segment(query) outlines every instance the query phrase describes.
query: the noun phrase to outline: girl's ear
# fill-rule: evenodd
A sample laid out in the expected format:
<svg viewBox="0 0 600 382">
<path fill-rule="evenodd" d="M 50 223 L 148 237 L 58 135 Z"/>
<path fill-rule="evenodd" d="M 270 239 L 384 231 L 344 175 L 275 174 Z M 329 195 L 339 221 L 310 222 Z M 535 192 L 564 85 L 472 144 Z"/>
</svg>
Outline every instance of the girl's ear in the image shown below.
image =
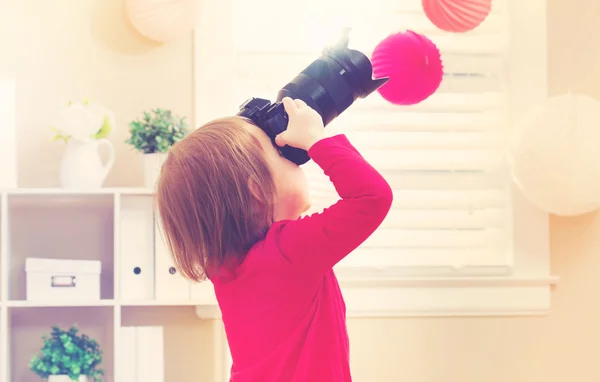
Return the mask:
<svg viewBox="0 0 600 382">
<path fill-rule="evenodd" d="M 262 204 L 265 204 L 264 197 L 264 196 L 259 188 L 258 183 L 253 180 L 253 179 L 249 178 L 248 181 L 248 188 L 251 194 L 255 200 Z"/>
</svg>

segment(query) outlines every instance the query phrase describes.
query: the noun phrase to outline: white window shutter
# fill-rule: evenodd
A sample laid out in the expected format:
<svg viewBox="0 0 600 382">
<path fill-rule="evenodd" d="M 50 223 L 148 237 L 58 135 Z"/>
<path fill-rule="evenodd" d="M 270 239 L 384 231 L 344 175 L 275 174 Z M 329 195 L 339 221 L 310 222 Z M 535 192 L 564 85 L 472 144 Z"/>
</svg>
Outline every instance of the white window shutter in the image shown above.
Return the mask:
<svg viewBox="0 0 600 382">
<path fill-rule="evenodd" d="M 387 218 L 377 232 L 337 267 L 340 272 L 371 271 L 381 274 L 473 274 L 485 270 L 504 271 L 511 261 L 511 201 L 502 145 L 507 126 L 509 89 L 505 73 L 509 28 L 503 1 L 495 0 L 493 12 L 478 29 L 464 34 L 451 34 L 439 30 L 424 16 L 420 0 L 379 0 L 365 8 L 366 2 L 355 0 L 309 0 L 290 15 L 290 3 L 278 0 L 236 1 L 234 23 L 236 47 L 236 98 L 240 103 L 252 96 L 274 99 L 278 90 L 316 58 L 325 44 L 344 26 L 352 26 L 351 45 L 369 55 L 381 39 L 404 28 L 422 33 L 435 42 L 442 54 L 445 72 L 442 84 L 436 93 L 420 104 L 411 106 L 393 106 L 374 93 L 366 99 L 359 100 L 326 128 L 328 134 L 345 133 L 366 159 L 386 177 L 394 191 L 394 204 Z M 310 162 L 304 166 L 310 181 L 314 213 L 338 200 L 333 186 L 314 163 Z M 346 9 L 342 18 L 339 9 Z"/>
</svg>

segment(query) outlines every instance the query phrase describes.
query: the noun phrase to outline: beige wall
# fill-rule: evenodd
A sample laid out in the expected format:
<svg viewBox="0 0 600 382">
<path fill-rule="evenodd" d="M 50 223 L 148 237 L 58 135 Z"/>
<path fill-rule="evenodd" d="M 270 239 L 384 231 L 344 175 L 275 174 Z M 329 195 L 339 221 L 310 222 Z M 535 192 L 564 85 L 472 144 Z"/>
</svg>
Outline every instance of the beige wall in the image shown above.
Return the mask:
<svg viewBox="0 0 600 382">
<path fill-rule="evenodd" d="M 12 19 L 0 11 L 0 41 L 12 54 L 1 53 L 0 72 L 15 71 L 18 79 L 19 158 L 20 186 L 54 186 L 62 146 L 49 142 L 48 121 L 54 111 L 70 99 L 90 96 L 112 108 L 118 116 L 119 132 L 112 139 L 117 146 L 118 159 L 107 185 L 132 186 L 141 184 L 140 160 L 122 143 L 126 136 L 126 123 L 145 108 L 159 106 L 172 108 L 182 114 L 190 115 L 192 107 L 192 38 L 161 46 L 149 42 L 136 35 L 124 20 L 120 10 L 120 0 L 2 0 L 15 5 L 17 12 Z M 420 382 L 600 382 L 599 356 L 600 352 L 600 285 L 597 280 L 600 267 L 600 216 L 592 214 L 578 218 L 552 219 L 552 268 L 562 281 L 554 294 L 551 315 L 541 318 L 370 319 L 354 319 L 349 322 L 354 373 L 356 381 L 391 382 L 401 381 Z M 597 32 L 600 21 L 600 3 L 596 0 L 549 0 L 549 82 L 552 95 L 566 90 L 583 91 L 600 99 L 600 39 Z M 15 34 L 4 34 L 7 29 Z"/>
<path fill-rule="evenodd" d="M 121 0 L 1 0 L 0 5 L 0 75 L 15 73 L 18 83 L 17 95 L 19 187 L 48 187 L 57 185 L 57 170 L 64 145 L 58 142 L 51 142 L 50 119 L 70 100 L 79 101 L 88 96 L 112 109 L 117 117 L 118 131 L 110 138 L 117 148 L 117 160 L 106 182 L 108 186 L 139 186 L 143 183 L 140 158 L 123 143 L 127 136 L 127 124 L 144 110 L 153 107 L 170 108 L 179 114 L 192 116 L 192 37 L 168 44 L 159 45 L 140 37 L 128 23 L 123 13 Z"/>
<path fill-rule="evenodd" d="M 553 295 L 551 315 L 541 318 L 484 318 L 352 320 L 350 325 L 356 381 L 405 382 L 600 382 L 599 356 L 600 350 L 600 214 L 591 214 L 577 218 L 551 218 L 552 272 L 562 278 Z M 549 92 L 553 95 L 570 90 L 583 92 L 600 99 L 600 38 L 597 32 L 600 21 L 600 2 L 596 0 L 548 0 L 549 66 Z"/>
</svg>

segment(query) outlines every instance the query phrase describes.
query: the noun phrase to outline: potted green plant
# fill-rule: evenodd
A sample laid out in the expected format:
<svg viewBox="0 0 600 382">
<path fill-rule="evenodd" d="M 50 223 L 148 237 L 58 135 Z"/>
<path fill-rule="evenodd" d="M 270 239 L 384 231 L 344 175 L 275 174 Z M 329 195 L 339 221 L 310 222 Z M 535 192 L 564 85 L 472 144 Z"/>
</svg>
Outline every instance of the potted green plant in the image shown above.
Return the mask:
<svg viewBox="0 0 600 382">
<path fill-rule="evenodd" d="M 144 155 L 144 183 L 146 187 L 153 187 L 160 172 L 160 169 L 166 157 L 168 150 L 176 143 L 185 137 L 189 131 L 189 127 L 185 117 L 178 117 L 169 110 L 157 108 L 144 112 L 142 118 L 133 121 L 129 124 L 130 136 L 125 142 L 133 147 L 137 151 Z"/>
<path fill-rule="evenodd" d="M 49 336 L 43 336 L 43 345 L 39 353 L 33 356 L 29 364 L 29 369 L 42 378 L 52 382 L 100 382 L 105 370 L 99 368 L 103 360 L 103 353 L 99 345 L 95 340 L 84 334 L 80 334 L 77 325 L 73 325 L 69 330 L 64 330 L 57 326 L 53 326 Z"/>
</svg>

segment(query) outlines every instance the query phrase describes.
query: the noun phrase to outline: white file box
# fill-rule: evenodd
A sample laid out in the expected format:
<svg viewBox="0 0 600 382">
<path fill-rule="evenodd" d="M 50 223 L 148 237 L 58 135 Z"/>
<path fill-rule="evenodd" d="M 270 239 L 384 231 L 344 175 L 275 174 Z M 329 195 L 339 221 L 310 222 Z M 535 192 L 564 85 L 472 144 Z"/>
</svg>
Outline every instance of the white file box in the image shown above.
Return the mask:
<svg viewBox="0 0 600 382">
<path fill-rule="evenodd" d="M 136 360 L 137 382 L 165 382 L 164 357 L 164 340 L 163 327 L 159 326 L 138 326 L 136 329 Z"/>
<path fill-rule="evenodd" d="M 119 373 L 119 381 L 128 382 L 165 382 L 164 337 L 164 331 L 162 326 L 128 326 L 120 328 L 121 354 L 121 359 L 126 360 L 125 362 L 121 362 Z"/>
<path fill-rule="evenodd" d="M 136 328 L 132 326 L 120 327 L 120 349 L 121 355 L 120 359 L 125 362 L 119 362 L 119 376 L 117 381 L 128 382 L 138 382 L 137 375 L 137 362 L 136 339 Z"/>
<path fill-rule="evenodd" d="M 136 300 L 154 300 L 154 219 L 151 196 L 127 196 L 121 200 L 120 221 L 120 274 L 121 280 L 120 287 L 121 299 L 125 301 Z"/>
<path fill-rule="evenodd" d="M 155 290 L 155 299 L 161 301 L 176 301 L 189 300 L 190 296 L 190 284 L 179 272 L 175 267 L 170 252 L 162 235 L 159 222 L 157 218 L 155 225 Z"/>
<path fill-rule="evenodd" d="M 74 260 L 31 258 L 27 258 L 25 267 L 26 273 L 26 300 L 31 301 L 58 302 L 63 301 L 94 301 L 100 299 L 100 285 L 101 261 L 83 260 Z"/>
</svg>

